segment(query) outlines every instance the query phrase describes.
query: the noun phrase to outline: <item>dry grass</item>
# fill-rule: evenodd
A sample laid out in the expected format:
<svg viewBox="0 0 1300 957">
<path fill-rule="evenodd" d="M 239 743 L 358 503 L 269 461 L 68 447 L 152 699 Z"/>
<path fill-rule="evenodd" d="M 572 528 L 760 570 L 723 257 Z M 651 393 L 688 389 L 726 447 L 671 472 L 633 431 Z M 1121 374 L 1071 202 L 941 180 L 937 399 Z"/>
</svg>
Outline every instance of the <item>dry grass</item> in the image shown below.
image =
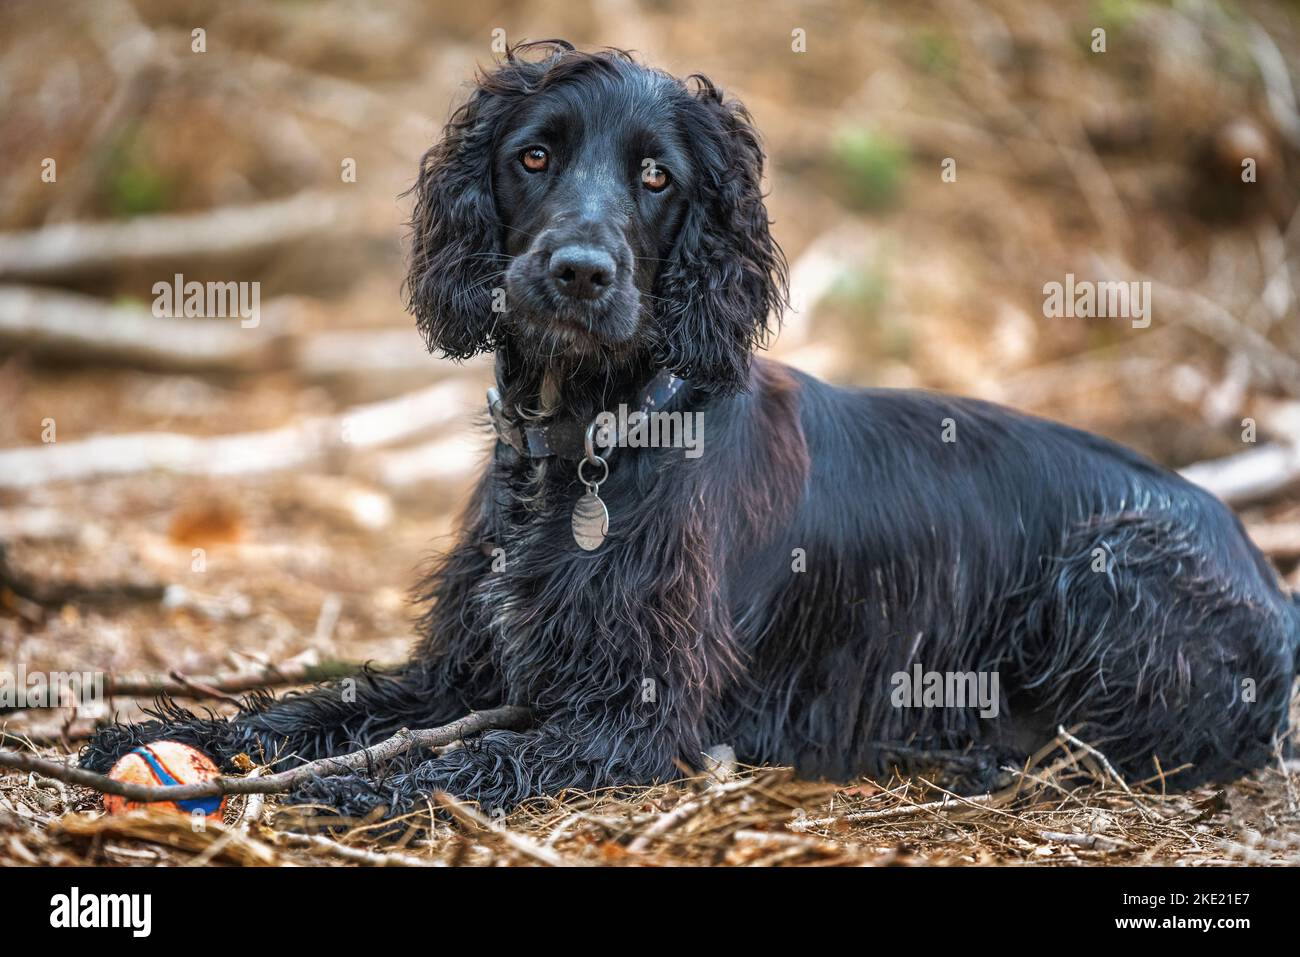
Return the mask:
<svg viewBox="0 0 1300 957">
<path fill-rule="evenodd" d="M 579 865 L 626 866 L 1128 865 L 1300 865 L 1300 766 L 1280 763 L 1221 789 L 1208 787 L 1181 794 L 1161 794 L 1158 780 L 1138 789 L 1111 778 L 1085 751 L 1076 750 L 1046 767 L 1029 766 L 1014 775 L 1017 783 L 996 794 L 960 798 L 921 777 L 839 785 L 800 780 L 787 768 L 745 768 L 644 789 L 577 793 L 531 802 L 498 821 L 488 821 L 472 807 L 438 795 L 397 841 L 380 841 L 372 824 L 358 822 L 331 837 L 315 832 L 300 812 L 232 798 L 223 821 L 195 831 L 185 815 L 141 811 L 114 818 L 100 812 L 96 794 L 15 773 L 0 778 L 0 864 L 36 864 L 293 866 L 298 865 L 423 866 Z M 435 813 L 439 806 L 452 810 L 452 822 Z"/>
</svg>

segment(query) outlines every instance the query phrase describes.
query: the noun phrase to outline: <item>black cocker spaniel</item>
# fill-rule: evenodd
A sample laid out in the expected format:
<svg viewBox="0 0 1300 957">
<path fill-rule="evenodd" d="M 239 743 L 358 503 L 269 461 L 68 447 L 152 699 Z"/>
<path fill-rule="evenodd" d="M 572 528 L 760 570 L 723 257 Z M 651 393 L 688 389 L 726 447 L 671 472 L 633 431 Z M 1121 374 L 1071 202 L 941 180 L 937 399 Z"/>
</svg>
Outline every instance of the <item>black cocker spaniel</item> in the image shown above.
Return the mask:
<svg viewBox="0 0 1300 957">
<path fill-rule="evenodd" d="M 683 82 L 616 52 L 583 53 L 556 41 L 517 48 L 480 82 L 420 164 L 407 301 L 430 348 L 454 359 L 495 352 L 494 453 L 472 496 L 456 544 L 427 578 L 420 640 L 405 668 L 280 699 L 254 698 L 232 722 L 204 719 L 164 703 L 153 722 L 104 728 L 83 752 L 82 764 L 100 771 L 143 740 L 189 741 L 222 761 L 240 752 L 275 758 L 283 768 L 505 703 L 527 705 L 536 723 L 525 730 L 497 730 L 438 756 L 413 751 L 369 773 L 319 779 L 291 796 L 355 816 L 420 808 L 435 789 L 505 808 L 536 794 L 669 780 L 714 744 L 729 744 L 743 763 L 793 764 L 805 774 L 842 777 L 943 760 L 969 788 L 984 787 L 1068 726 L 1137 779 L 1172 770 L 1171 787 L 1235 775 L 1266 762 L 1284 733 L 1300 634 L 1300 609 L 1226 506 L 1144 457 L 1084 432 L 975 401 L 910 391 L 839 389 L 753 355 L 785 301 L 785 260 L 771 233 L 760 184 L 764 156 L 747 112 L 699 75 Z M 696 454 L 680 446 L 692 424 Z"/>
</svg>

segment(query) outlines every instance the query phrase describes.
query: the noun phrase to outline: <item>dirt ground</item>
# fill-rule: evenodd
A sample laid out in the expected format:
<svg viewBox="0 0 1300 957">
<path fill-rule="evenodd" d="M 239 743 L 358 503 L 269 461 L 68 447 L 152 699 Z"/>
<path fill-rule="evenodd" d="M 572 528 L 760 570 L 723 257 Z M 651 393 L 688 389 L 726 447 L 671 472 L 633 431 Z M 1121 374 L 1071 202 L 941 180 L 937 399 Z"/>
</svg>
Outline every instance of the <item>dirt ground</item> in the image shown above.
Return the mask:
<svg viewBox="0 0 1300 957">
<path fill-rule="evenodd" d="M 199 365 L 41 339 L 0 326 L 0 453 L 43 448 L 53 422 L 60 451 L 97 436 L 163 432 L 206 438 L 344 422 L 368 405 L 413 396 L 411 429 L 392 440 L 324 442 L 294 468 L 241 467 L 229 446 L 206 445 L 190 471 L 131 467 L 127 453 L 80 476 L 26 482 L 0 473 L 0 667 L 158 674 L 180 681 L 244 670 L 402 660 L 413 633 L 410 595 L 424 564 L 446 539 L 489 442 L 480 414 L 489 367 L 430 359 L 401 307 L 402 241 L 415 165 L 502 28 L 510 40 L 565 36 L 584 46 L 625 46 L 674 73 L 705 72 L 748 103 L 771 155 L 769 207 L 804 300 L 771 350 L 779 358 L 838 382 L 932 388 L 980 396 L 1110 435 L 1176 468 L 1243 453 L 1243 419 L 1257 423 L 1260 444 L 1300 442 L 1300 225 L 1300 134 L 1280 88 L 1300 49 L 1300 11 L 1278 4 L 935 2 L 901 5 L 825 0 L 794 16 L 775 4 L 658 2 L 453 4 L 199 4 L 106 0 L 61 18 L 23 0 L 0 11 L 0 151 L 32 175 L 7 175 L 0 187 L 0 240 L 66 225 L 241 208 L 307 191 L 347 204 L 343 217 L 269 247 L 137 257 L 46 270 L 0 263 L 0 291 L 79 297 L 99 310 L 144 308 L 158 278 L 258 280 L 265 314 L 253 359 Z M 195 833 L 188 818 L 155 813 L 103 817 L 95 793 L 24 772 L 0 772 L 0 864 L 540 864 L 1300 864 L 1300 766 L 1284 761 L 1228 786 L 1167 795 L 1164 780 L 1120 781 L 1079 742 L 1063 760 L 1018 768 L 1007 791 L 975 799 L 950 796 L 924 778 L 824 783 L 797 780 L 788 769 L 719 768 L 709 776 L 626 794 L 564 794 L 487 823 L 466 807 L 393 845 L 376 843 L 364 824 L 337 838 L 291 832 L 274 804 L 232 799 L 222 822 Z M 1150 328 L 1043 319 L 1042 284 L 1070 273 L 1152 280 L 1157 295 Z M 97 720 L 138 717 L 149 699 L 118 695 L 99 714 L 40 708 L 0 714 L 5 747 L 68 755 Z M 1300 588 L 1300 490 L 1292 483 L 1240 503 L 1243 521 L 1292 587 Z M 1243 189 L 1237 172 L 1243 152 L 1258 158 L 1260 180 Z M 307 347 L 353 332 L 329 362 Z M 38 177 L 47 156 L 59 158 L 58 183 Z M 1090 51 L 1091 29 L 1107 30 L 1107 52 Z M 191 52 L 193 27 L 207 30 L 207 53 Z M 227 711 L 229 703 L 196 691 L 199 705 Z M 939 177 L 948 157 L 957 158 L 957 182 Z M 792 30 L 806 31 L 807 52 L 791 50 Z M 339 180 L 345 160 L 355 160 L 356 182 Z"/>
</svg>

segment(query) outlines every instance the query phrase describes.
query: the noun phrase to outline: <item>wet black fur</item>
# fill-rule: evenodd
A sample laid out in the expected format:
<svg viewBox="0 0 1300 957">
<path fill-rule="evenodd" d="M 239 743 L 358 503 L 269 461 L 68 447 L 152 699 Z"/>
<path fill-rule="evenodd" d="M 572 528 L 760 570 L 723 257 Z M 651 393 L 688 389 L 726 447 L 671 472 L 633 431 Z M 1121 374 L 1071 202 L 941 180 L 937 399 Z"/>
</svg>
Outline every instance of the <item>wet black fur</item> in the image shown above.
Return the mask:
<svg viewBox="0 0 1300 957">
<path fill-rule="evenodd" d="M 1133 779 L 1182 767 L 1170 787 L 1230 777 L 1267 762 L 1285 728 L 1300 635 L 1300 611 L 1233 515 L 1215 498 L 1130 451 L 1084 432 L 975 401 L 908 391 L 838 389 L 750 354 L 784 297 L 784 260 L 769 234 L 760 186 L 762 155 L 746 114 L 703 80 L 689 87 L 615 53 L 582 54 L 554 45 L 538 60 L 515 54 L 481 82 L 423 162 L 418 181 L 408 302 L 431 346 L 452 358 L 495 350 L 499 383 L 511 403 L 583 419 L 630 397 L 655 367 L 668 366 L 691 380 L 675 407 L 704 413 L 705 455 L 690 460 L 674 449 L 620 450 L 601 494 L 611 510 L 611 538 L 592 554 L 575 547 L 569 513 L 581 490 L 570 463 L 534 465 L 500 444 L 470 499 L 456 545 L 436 563 L 423 588 L 419 643 L 399 673 L 363 675 L 350 701 L 339 684 L 278 700 L 257 697 L 235 721 L 207 720 L 165 703 L 153 722 L 103 729 L 82 753 L 82 765 L 102 771 L 137 742 L 165 738 L 190 742 L 224 760 L 241 751 L 278 757 L 280 767 L 373 743 L 401 727 L 435 727 L 473 710 L 511 702 L 532 707 L 538 720 L 530 731 L 495 731 L 439 757 L 417 752 L 368 774 L 322 779 L 292 796 L 352 814 L 420 808 L 436 788 L 500 808 L 537 794 L 669 780 L 714 743 L 731 744 L 744 763 L 793 763 L 808 775 L 873 774 L 932 752 L 969 757 L 984 777 L 1038 749 L 1063 724 L 1100 748 Z M 672 241 L 643 275 L 640 319 L 632 339 L 602 348 L 597 339 L 551 336 L 542 316 L 494 315 L 487 300 L 513 258 L 493 169 L 496 144 L 547 89 L 579 99 L 650 97 L 677 133 L 691 171 L 675 200 Z M 999 672 L 1000 716 L 982 719 L 975 709 L 899 709 L 891 703 L 891 676 L 921 662 L 926 670 Z M 949 419 L 957 441 L 942 440 Z"/>
</svg>

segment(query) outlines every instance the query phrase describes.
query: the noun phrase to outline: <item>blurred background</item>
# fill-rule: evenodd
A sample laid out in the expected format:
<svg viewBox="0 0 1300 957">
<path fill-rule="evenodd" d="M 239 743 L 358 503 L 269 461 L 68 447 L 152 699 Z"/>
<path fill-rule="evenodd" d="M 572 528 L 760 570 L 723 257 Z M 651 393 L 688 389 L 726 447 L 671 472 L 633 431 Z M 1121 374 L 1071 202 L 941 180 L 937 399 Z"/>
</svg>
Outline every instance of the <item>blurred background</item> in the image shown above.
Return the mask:
<svg viewBox="0 0 1300 957">
<path fill-rule="evenodd" d="M 792 265 L 795 306 L 772 350 L 777 357 L 839 383 L 930 388 L 980 396 L 1106 434 L 1216 482 L 1294 586 L 1300 586 L 1300 327 L 1295 294 L 1300 276 L 1300 115 L 1297 104 L 1300 5 L 1256 2 L 969 2 L 578 0 L 492 3 L 98 0 L 92 3 L 5 0 L 0 18 L 0 663 L 189 675 L 403 657 L 411 630 L 407 594 L 425 557 L 443 541 L 490 442 L 480 423 L 488 366 L 431 359 L 399 301 L 409 188 L 421 154 L 503 43 L 562 36 L 583 47 L 619 46 L 677 75 L 701 71 L 748 105 L 769 149 L 770 214 Z M 1044 285 L 1067 276 L 1152 283 L 1151 324 L 1044 317 Z M 155 317 L 153 285 L 184 281 L 259 283 L 259 319 Z M 75 742 L 94 715 L 34 712 L 9 722 L 39 742 Z"/>
</svg>

